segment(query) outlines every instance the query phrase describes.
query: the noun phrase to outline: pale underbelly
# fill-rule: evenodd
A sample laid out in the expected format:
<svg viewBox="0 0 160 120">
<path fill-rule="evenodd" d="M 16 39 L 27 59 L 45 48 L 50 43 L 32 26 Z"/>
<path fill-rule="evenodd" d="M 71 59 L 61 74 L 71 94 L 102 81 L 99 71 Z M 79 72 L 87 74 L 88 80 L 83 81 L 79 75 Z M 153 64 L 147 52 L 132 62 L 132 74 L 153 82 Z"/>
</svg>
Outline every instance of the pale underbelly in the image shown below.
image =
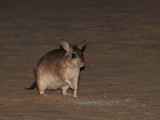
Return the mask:
<svg viewBox="0 0 160 120">
<path fill-rule="evenodd" d="M 56 89 L 61 88 L 69 84 L 67 84 L 67 83 L 59 79 L 54 79 L 56 78 L 49 80 L 47 80 L 47 89 Z"/>
</svg>

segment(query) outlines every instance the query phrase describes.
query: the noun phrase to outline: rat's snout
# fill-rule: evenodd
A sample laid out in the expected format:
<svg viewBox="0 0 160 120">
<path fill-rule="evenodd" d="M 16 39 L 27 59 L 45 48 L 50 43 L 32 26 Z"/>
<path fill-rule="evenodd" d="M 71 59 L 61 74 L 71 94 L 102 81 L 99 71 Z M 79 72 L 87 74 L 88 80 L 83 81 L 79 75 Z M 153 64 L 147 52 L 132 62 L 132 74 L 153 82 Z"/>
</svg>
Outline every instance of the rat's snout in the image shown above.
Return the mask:
<svg viewBox="0 0 160 120">
<path fill-rule="evenodd" d="M 85 61 L 83 59 L 79 59 L 78 61 L 78 65 L 79 67 L 83 67 L 85 65 Z"/>
</svg>

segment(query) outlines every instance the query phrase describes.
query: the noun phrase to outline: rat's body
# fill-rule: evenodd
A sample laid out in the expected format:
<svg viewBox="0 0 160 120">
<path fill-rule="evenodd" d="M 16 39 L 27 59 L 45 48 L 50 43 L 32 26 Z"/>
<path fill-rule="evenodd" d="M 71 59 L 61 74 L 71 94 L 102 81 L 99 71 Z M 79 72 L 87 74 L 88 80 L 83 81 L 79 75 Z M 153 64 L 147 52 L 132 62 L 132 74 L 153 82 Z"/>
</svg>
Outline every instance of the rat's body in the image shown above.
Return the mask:
<svg viewBox="0 0 160 120">
<path fill-rule="evenodd" d="M 45 54 L 39 61 L 34 70 L 36 80 L 30 88 L 27 89 L 33 89 L 37 86 L 40 95 L 44 95 L 44 91 L 47 89 L 56 89 L 60 88 L 62 90 L 62 94 L 67 96 L 67 92 L 66 92 L 69 87 L 73 89 L 74 91 L 74 97 L 77 97 L 77 88 L 80 70 L 80 68 L 84 66 L 84 62 L 82 49 L 85 47 L 85 41 L 82 42 L 78 45 L 74 47 L 73 47 L 68 43 L 62 40 L 61 45 L 63 49 L 59 49 L 53 50 Z"/>
</svg>

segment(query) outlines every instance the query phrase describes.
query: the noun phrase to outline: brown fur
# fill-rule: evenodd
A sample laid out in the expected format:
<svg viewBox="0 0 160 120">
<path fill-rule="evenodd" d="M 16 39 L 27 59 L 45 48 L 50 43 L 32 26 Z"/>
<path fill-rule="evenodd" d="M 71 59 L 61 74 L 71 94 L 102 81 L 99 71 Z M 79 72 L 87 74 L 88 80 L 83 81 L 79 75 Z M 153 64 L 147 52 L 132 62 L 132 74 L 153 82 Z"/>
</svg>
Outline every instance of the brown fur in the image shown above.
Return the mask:
<svg viewBox="0 0 160 120">
<path fill-rule="evenodd" d="M 77 90 L 78 80 L 80 73 L 80 68 L 84 66 L 83 51 L 83 49 L 86 45 L 85 41 L 83 41 L 79 44 L 77 46 L 73 47 L 68 43 L 64 41 L 61 41 L 61 43 L 62 49 L 59 49 L 53 50 L 45 54 L 39 61 L 36 66 L 34 70 L 36 81 L 36 85 L 40 94 L 40 95 L 44 95 L 44 91 L 47 89 L 56 89 L 60 88 L 62 89 L 62 93 L 63 95 L 67 95 L 67 92 L 66 92 L 69 87 L 73 89 L 74 91 L 74 97 L 77 97 Z M 33 89 L 34 83 L 31 87 L 30 89 Z"/>
</svg>

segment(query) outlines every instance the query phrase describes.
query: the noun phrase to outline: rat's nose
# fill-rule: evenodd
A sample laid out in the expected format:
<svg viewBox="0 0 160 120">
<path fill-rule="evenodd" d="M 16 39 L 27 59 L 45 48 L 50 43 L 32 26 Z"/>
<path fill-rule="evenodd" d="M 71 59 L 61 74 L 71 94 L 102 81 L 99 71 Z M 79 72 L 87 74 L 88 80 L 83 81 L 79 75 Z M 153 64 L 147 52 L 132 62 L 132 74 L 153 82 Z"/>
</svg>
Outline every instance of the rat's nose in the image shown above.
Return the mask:
<svg viewBox="0 0 160 120">
<path fill-rule="evenodd" d="M 81 67 L 83 67 L 85 64 L 84 60 L 82 59 L 81 58 L 78 62 L 78 66 Z"/>
</svg>

